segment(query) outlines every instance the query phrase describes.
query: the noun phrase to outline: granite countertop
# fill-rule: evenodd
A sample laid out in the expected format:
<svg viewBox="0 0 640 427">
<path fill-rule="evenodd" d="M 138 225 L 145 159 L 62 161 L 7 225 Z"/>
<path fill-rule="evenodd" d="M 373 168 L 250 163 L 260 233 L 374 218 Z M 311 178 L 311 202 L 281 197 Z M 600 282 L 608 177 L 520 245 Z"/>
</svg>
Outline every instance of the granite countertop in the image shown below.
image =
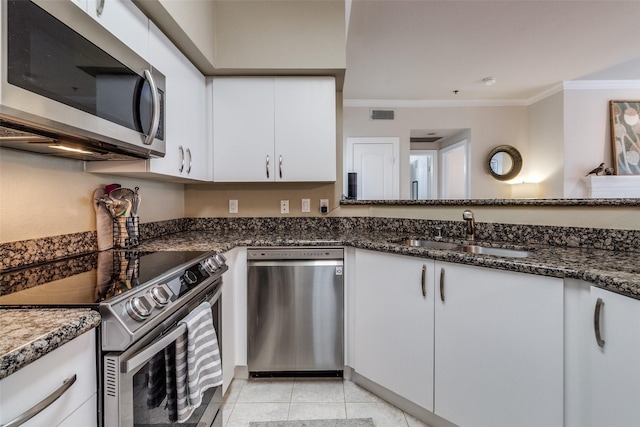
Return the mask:
<svg viewBox="0 0 640 427">
<path fill-rule="evenodd" d="M 525 258 L 513 258 L 474 254 L 453 250 L 442 250 L 413 247 L 392 243 L 404 237 L 391 233 L 370 233 L 323 235 L 314 235 L 313 232 L 293 236 L 284 229 L 280 235 L 272 233 L 264 235 L 240 231 L 223 233 L 212 231 L 190 231 L 169 235 L 144 242 L 136 249 L 157 251 L 168 250 L 195 250 L 224 252 L 240 246 L 347 246 L 413 256 L 429 258 L 437 260 L 554 277 L 582 279 L 599 287 L 640 300 L 640 268 L 637 263 L 638 253 L 633 252 L 534 245 L 525 246 L 496 242 L 474 242 L 480 245 L 529 250 L 529 256 Z M 466 243 L 460 239 L 454 243 Z"/>
<path fill-rule="evenodd" d="M 4 378 L 75 338 L 85 332 L 99 325 L 101 319 L 99 313 L 92 309 L 0 309 L 0 331 L 2 331 L 2 338 L 0 342 L 0 379 Z"/>
</svg>

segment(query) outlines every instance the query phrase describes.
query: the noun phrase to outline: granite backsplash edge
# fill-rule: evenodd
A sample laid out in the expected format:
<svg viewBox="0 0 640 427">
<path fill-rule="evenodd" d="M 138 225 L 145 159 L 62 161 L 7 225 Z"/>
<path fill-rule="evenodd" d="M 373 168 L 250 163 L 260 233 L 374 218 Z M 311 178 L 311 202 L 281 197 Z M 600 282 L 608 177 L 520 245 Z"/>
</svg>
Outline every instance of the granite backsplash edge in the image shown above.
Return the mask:
<svg viewBox="0 0 640 427">
<path fill-rule="evenodd" d="M 367 236 L 374 234 L 429 238 L 441 234 L 444 239 L 458 239 L 464 237 L 465 222 L 461 221 L 452 221 L 367 217 L 243 217 L 239 218 L 185 218 L 139 224 L 142 241 L 181 232 L 207 230 L 223 234 L 244 233 L 255 234 L 263 237 L 269 235 L 298 237 L 302 239 L 355 238 L 361 233 Z M 630 252 L 640 252 L 640 230 L 611 229 L 509 224 L 476 222 L 477 239 L 482 241 L 503 242 L 520 245 L 543 245 L 573 248 L 590 248 Z M 95 231 L 76 233 L 0 244 L 0 271 L 4 271 L 97 251 L 97 239 Z"/>
</svg>

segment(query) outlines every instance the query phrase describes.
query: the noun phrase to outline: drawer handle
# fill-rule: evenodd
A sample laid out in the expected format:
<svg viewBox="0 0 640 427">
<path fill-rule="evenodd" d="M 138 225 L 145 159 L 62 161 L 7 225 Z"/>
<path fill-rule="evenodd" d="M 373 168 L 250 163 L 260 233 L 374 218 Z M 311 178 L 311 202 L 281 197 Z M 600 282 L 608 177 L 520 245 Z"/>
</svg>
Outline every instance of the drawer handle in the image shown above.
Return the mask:
<svg viewBox="0 0 640 427">
<path fill-rule="evenodd" d="M 423 298 L 424 297 L 426 298 L 427 295 L 426 290 L 426 266 L 427 265 L 423 264 L 422 269 L 422 273 L 421 282 Z"/>
<path fill-rule="evenodd" d="M 445 301 L 444 286 L 445 269 L 443 268 L 441 268 L 440 279 L 440 291 L 441 301 L 443 302 Z"/>
<path fill-rule="evenodd" d="M 602 338 L 600 324 L 601 310 L 604 305 L 604 301 L 599 297 L 596 302 L 594 314 L 594 328 L 597 345 L 603 349 L 605 342 Z"/>
<path fill-rule="evenodd" d="M 63 381 L 63 385 L 56 390 L 40 402 L 2 427 L 16 427 L 21 425 L 47 408 L 59 398 L 76 382 L 77 377 L 75 373 L 73 376 Z"/>
</svg>

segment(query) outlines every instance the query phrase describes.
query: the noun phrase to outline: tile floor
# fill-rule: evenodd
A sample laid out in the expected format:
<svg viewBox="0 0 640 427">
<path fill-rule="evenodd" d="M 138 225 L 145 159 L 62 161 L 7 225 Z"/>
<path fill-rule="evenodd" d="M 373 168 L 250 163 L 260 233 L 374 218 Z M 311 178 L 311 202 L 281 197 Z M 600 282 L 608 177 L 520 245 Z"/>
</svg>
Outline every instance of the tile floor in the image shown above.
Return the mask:
<svg viewBox="0 0 640 427">
<path fill-rule="evenodd" d="M 250 421 L 268 421 L 357 418 L 372 418 L 376 427 L 428 427 L 427 425 L 367 391 L 348 380 L 336 379 L 318 379 L 297 378 L 293 379 L 235 379 L 228 390 L 223 403 L 223 417 L 224 427 L 248 427 Z"/>
</svg>

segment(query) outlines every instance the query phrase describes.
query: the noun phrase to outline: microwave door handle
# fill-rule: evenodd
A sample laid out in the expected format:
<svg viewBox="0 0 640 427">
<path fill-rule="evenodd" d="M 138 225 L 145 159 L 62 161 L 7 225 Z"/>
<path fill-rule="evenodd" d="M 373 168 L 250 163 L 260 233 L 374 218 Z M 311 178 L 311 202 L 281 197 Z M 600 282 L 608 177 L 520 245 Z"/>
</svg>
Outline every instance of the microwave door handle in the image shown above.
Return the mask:
<svg viewBox="0 0 640 427">
<path fill-rule="evenodd" d="M 151 145 L 154 139 L 158 129 L 160 117 L 160 102 L 156 84 L 150 70 L 144 70 L 144 74 L 145 78 L 149 83 L 150 88 L 152 97 L 152 121 L 150 130 L 144 141 L 144 145 Z"/>
<path fill-rule="evenodd" d="M 162 350 L 179 337 L 185 333 L 187 328 L 185 324 L 180 324 L 176 329 L 163 336 L 159 340 L 154 342 L 137 353 L 123 363 L 124 373 L 130 373 L 140 366 L 146 363 L 156 354 Z"/>
</svg>

